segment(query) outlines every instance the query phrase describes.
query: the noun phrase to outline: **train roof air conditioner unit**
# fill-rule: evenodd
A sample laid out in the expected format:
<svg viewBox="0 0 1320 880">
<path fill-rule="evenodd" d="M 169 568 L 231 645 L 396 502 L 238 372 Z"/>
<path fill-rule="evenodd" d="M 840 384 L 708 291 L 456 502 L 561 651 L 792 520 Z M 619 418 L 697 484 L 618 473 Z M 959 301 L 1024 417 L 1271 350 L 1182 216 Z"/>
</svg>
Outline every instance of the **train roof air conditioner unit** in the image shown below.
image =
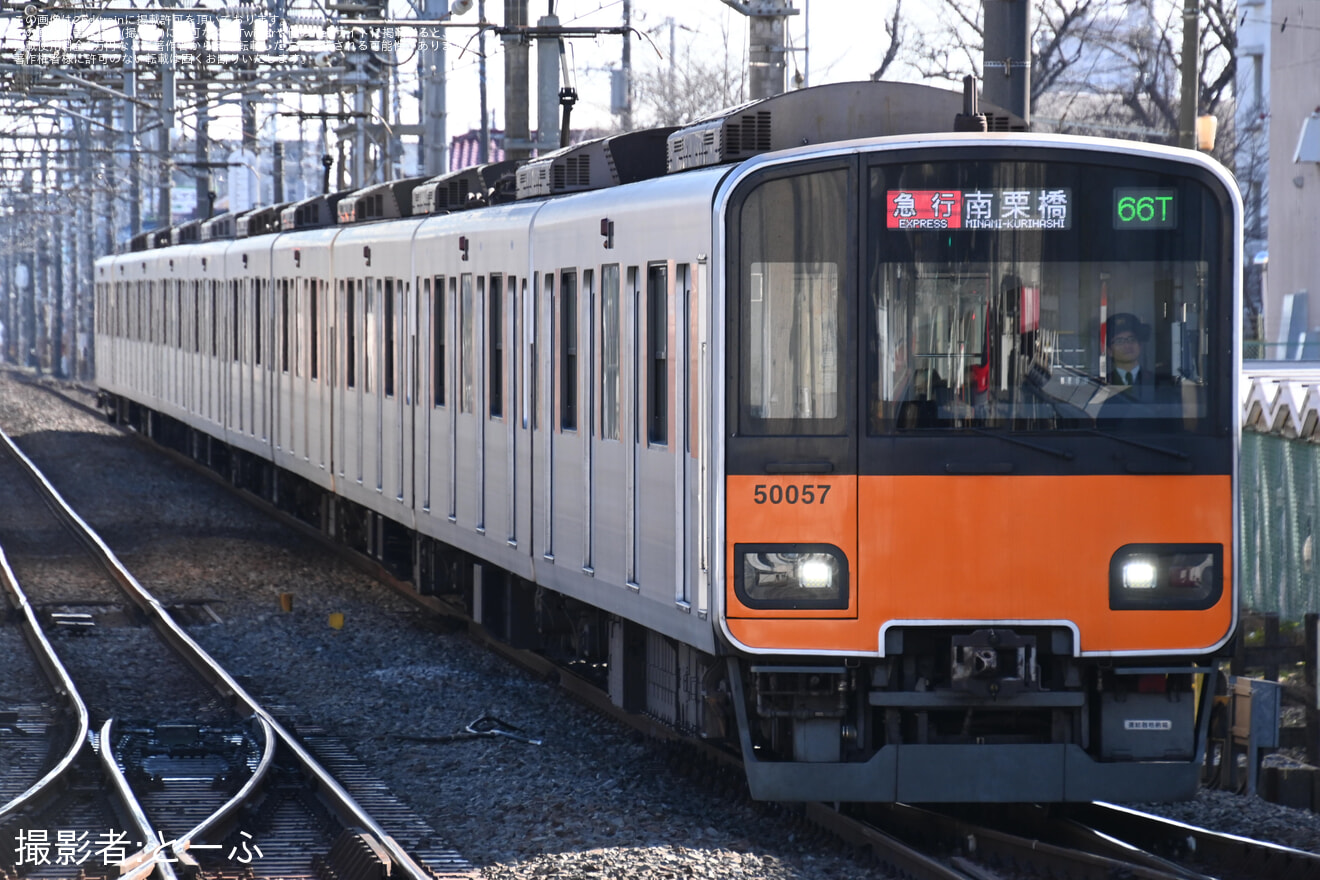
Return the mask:
<svg viewBox="0 0 1320 880">
<path fill-rule="evenodd" d="M 512 187 L 516 169 L 521 164 L 521 160 L 507 160 L 467 168 L 431 178 L 413 191 L 413 215 L 443 213 L 500 202 L 501 191 Z"/>
<path fill-rule="evenodd" d="M 954 118 L 963 111 L 963 93 L 906 83 L 864 81 L 831 84 L 793 91 L 726 109 L 674 132 L 667 140 L 667 171 L 671 172 L 741 161 L 762 153 L 815 144 L 878 136 L 951 132 Z M 988 131 L 1024 131 L 1025 121 L 983 100 L 979 108 L 986 115 Z"/>
<path fill-rule="evenodd" d="M 517 199 L 605 188 L 661 176 L 665 173 L 666 140 L 675 128 L 669 127 L 624 133 L 569 146 L 532 160 L 517 170 Z"/>
</svg>

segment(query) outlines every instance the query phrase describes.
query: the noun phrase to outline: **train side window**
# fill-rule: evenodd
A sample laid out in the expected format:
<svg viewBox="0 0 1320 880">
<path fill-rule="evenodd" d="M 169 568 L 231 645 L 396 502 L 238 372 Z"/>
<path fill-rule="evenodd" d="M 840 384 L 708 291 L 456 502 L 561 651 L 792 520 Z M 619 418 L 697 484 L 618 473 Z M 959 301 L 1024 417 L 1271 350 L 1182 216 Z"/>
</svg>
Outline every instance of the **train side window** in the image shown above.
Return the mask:
<svg viewBox="0 0 1320 880">
<path fill-rule="evenodd" d="M 387 398 L 392 398 L 395 393 L 395 350 L 396 346 L 395 319 L 396 310 L 395 305 L 395 299 L 396 287 L 394 279 L 386 278 L 384 282 L 383 318 L 384 324 L 384 393 Z M 401 289 L 403 285 L 399 284 L 397 289 Z"/>
<path fill-rule="evenodd" d="M 381 279 L 366 278 L 363 287 L 362 297 L 364 313 L 363 332 L 362 381 L 364 393 L 372 393 L 372 372 L 377 363 L 379 347 L 377 319 L 375 312 L 376 302 L 381 291 Z"/>
<path fill-rule="evenodd" d="M 675 290 L 676 302 L 675 311 L 676 315 L 675 338 L 684 333 L 685 339 L 680 351 L 686 356 L 676 364 L 675 391 L 675 409 L 677 422 L 681 427 L 685 414 L 687 430 L 681 442 L 685 454 L 696 448 L 696 434 L 697 418 L 693 403 L 697 398 L 697 390 L 694 383 L 697 371 L 696 353 L 698 336 L 697 325 L 693 313 L 694 306 L 692 293 L 693 275 L 690 264 L 677 264 L 676 269 Z"/>
<path fill-rule="evenodd" d="M 618 263 L 601 267 L 600 331 L 601 335 L 601 378 L 600 393 L 601 439 L 619 440 L 620 390 L 620 337 L 619 268 Z"/>
<path fill-rule="evenodd" d="M 309 308 L 310 322 L 309 326 L 310 334 L 309 356 L 310 378 L 314 381 L 319 380 L 319 293 L 324 280 L 317 278 L 311 280 L 309 293 L 310 297 Z"/>
<path fill-rule="evenodd" d="M 454 276 L 449 276 L 447 280 L 447 298 L 445 302 L 446 309 L 451 306 L 457 310 L 459 302 L 458 287 L 458 277 Z M 455 369 L 447 374 L 457 376 L 461 374 L 457 364 Z M 449 316 L 446 311 L 446 328 L 457 323 L 448 321 Z M 456 394 L 462 394 L 456 387 Z M 461 344 L 459 347 L 461 352 Z"/>
<path fill-rule="evenodd" d="M 281 309 L 281 351 L 280 356 L 282 372 L 286 374 L 290 373 L 290 343 L 293 330 L 290 320 L 291 315 L 289 297 L 289 279 L 280 279 Z"/>
<path fill-rule="evenodd" d="M 503 323 L 503 310 L 504 278 L 499 275 L 491 275 L 489 281 L 489 305 L 488 312 L 490 373 L 488 394 L 490 417 L 503 417 L 504 344 Z"/>
<path fill-rule="evenodd" d="M 239 321 L 240 291 L 240 282 L 236 279 L 231 281 L 232 312 L 230 318 L 230 323 L 232 335 L 231 359 L 236 362 L 240 360 L 240 325 Z"/>
<path fill-rule="evenodd" d="M 646 349 L 647 389 L 647 438 L 650 445 L 665 445 L 668 440 L 668 269 L 667 264 L 653 264 L 647 266 L 647 342 Z"/>
<path fill-rule="evenodd" d="M 525 339 L 528 332 L 526 313 L 528 298 L 528 279 L 523 277 L 513 312 L 513 330 L 514 362 L 512 370 L 515 388 L 514 399 L 520 401 L 519 414 L 521 425 L 524 429 L 528 428 L 530 404 L 529 399 L 530 389 L 527 374 L 529 353 L 525 347 Z"/>
<path fill-rule="evenodd" d="M 292 364 L 295 377 L 300 379 L 306 371 L 305 360 L 307 347 L 304 343 L 307 320 L 305 309 L 309 296 L 311 281 L 305 278 L 291 280 L 293 295 L 291 314 L 292 326 L 289 331 L 291 335 L 292 357 Z"/>
<path fill-rule="evenodd" d="M 446 325 L 445 304 L 445 275 L 436 275 L 431 290 L 431 303 L 433 338 L 433 403 L 435 407 L 445 406 L 446 351 L 445 338 Z"/>
<path fill-rule="evenodd" d="M 351 278 L 347 282 L 339 281 L 345 293 L 345 311 L 343 317 L 345 332 L 345 387 L 350 388 L 356 388 L 356 361 L 357 355 L 356 332 L 356 291 L 358 282 Z"/>
<path fill-rule="evenodd" d="M 264 286 L 263 279 L 255 279 L 253 283 L 254 289 L 253 333 L 254 343 L 254 364 L 258 365 L 262 364 L 262 339 L 263 335 L 262 308 L 262 295 Z"/>
<path fill-rule="evenodd" d="M 584 407 L 579 405 L 579 414 L 585 414 L 585 430 L 589 433 L 594 430 L 594 412 L 592 398 L 595 377 L 598 367 L 594 352 L 593 320 L 596 298 L 596 272 L 592 269 L 583 269 L 582 273 L 580 297 L 582 301 L 582 309 L 575 309 L 575 315 L 585 315 L 586 319 L 585 326 L 575 330 L 575 335 L 586 334 L 586 343 L 584 349 L 585 360 L 579 357 L 578 363 L 582 365 L 582 383 L 575 382 L 575 388 L 580 387 L 583 392 L 579 395 L 575 390 L 575 400 L 585 396 Z"/>
<path fill-rule="evenodd" d="M 212 280 L 210 284 L 210 312 L 211 338 L 210 353 L 212 357 L 217 357 L 219 353 L 218 343 L 219 331 L 219 314 L 218 310 L 219 292 L 219 281 Z"/>
<path fill-rule="evenodd" d="M 560 287 L 560 394 L 560 430 L 576 430 L 577 426 L 577 273 L 569 270 L 561 272 Z"/>
<path fill-rule="evenodd" d="M 473 273 L 462 273 L 460 277 L 461 283 L 461 297 L 459 303 L 459 313 L 460 411 L 466 413 L 474 412 L 476 392 L 475 385 L 475 347 L 474 278 Z"/>
</svg>

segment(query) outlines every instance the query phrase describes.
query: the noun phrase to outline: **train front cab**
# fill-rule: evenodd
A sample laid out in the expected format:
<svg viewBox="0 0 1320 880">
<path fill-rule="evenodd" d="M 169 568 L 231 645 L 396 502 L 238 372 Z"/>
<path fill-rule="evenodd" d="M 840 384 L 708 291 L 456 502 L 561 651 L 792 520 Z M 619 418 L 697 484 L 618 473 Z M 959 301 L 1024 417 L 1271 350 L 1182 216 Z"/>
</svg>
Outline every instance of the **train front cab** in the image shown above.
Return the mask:
<svg viewBox="0 0 1320 880">
<path fill-rule="evenodd" d="M 723 526 L 722 630 L 738 657 L 729 661 L 731 690 L 753 795 L 776 800 L 997 802 L 1179 799 L 1194 793 L 1205 748 L 1208 688 L 1196 689 L 1236 626 L 1235 485 L 1240 200 L 1227 176 L 1201 157 L 1130 144 L 1007 136 L 973 141 L 956 138 L 812 155 L 806 151 L 753 163 L 730 178 L 715 205 L 725 233 L 724 493 L 716 517 Z M 1110 370 L 1140 348 L 1140 377 L 1123 386 Z"/>
</svg>

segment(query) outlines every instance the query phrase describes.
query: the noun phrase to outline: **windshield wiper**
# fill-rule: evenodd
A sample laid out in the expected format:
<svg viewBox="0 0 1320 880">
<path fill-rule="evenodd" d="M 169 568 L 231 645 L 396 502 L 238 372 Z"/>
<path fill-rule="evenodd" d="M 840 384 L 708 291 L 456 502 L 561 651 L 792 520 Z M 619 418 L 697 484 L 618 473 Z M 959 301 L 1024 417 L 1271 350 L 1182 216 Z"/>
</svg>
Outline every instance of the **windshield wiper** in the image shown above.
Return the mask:
<svg viewBox="0 0 1320 880">
<path fill-rule="evenodd" d="M 1071 451 L 1063 450 L 1041 444 L 1035 443 L 1009 435 L 975 427 L 966 428 L 976 434 L 993 437 L 1008 443 L 1048 454 L 1061 459 L 1072 461 L 1075 457 Z"/>
<path fill-rule="evenodd" d="M 1082 433 L 1102 437 L 1149 451 L 1159 453 L 1183 461 L 1189 461 L 1191 456 L 1179 450 L 1131 439 L 1112 432 L 1108 432 L 1093 428 L 1082 429 Z"/>
</svg>

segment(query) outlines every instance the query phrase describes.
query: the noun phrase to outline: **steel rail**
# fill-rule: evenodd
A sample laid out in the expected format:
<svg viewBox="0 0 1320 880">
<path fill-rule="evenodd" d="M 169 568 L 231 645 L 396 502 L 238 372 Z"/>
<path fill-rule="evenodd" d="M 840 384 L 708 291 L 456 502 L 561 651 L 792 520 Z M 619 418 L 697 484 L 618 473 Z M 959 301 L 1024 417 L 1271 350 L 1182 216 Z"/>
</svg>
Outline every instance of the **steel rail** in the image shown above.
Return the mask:
<svg viewBox="0 0 1320 880">
<path fill-rule="evenodd" d="M 882 827 L 892 826 L 905 829 L 900 833 L 922 839 L 936 839 L 943 845 L 964 850 L 967 857 L 982 861 L 991 861 L 1030 869 L 1041 875 L 1074 878 L 1078 880 L 1111 880 L 1117 876 L 1132 880 L 1205 880 L 1205 875 L 1153 864 L 1142 858 L 1118 858 L 1058 845 L 991 828 L 945 813 L 902 804 L 888 805 L 868 805 L 868 818 Z"/>
<path fill-rule="evenodd" d="M 0 823 L 21 811 L 29 808 L 52 793 L 55 786 L 74 763 L 87 742 L 90 723 L 88 710 L 76 687 L 45 634 L 27 597 L 19 585 L 6 556 L 0 547 L 0 578 L 22 616 L 24 634 L 56 695 L 75 716 L 77 732 L 68 751 L 44 776 L 25 791 L 0 808 Z M 8 436 L 0 430 L 0 439 L 11 451 L 21 455 Z"/>
<path fill-rule="evenodd" d="M 196 860 L 188 853 L 195 838 L 205 838 L 206 834 L 234 815 L 264 781 L 274 762 L 278 740 L 272 727 L 264 717 L 257 714 L 256 719 L 262 735 L 264 744 L 262 757 L 255 771 L 235 795 L 217 811 L 174 841 L 172 848 L 181 863 L 193 868 L 197 866 Z"/>
<path fill-rule="evenodd" d="M 1243 877 L 1268 877 L 1274 880 L 1320 880 L 1320 854 L 1206 829 L 1109 803 L 1097 802 L 1070 808 L 1070 815 L 1095 829 L 1157 852 L 1171 841 L 1179 841 L 1181 851 L 1176 857 L 1212 866 L 1216 871 L 1224 869 Z"/>
<path fill-rule="evenodd" d="M 57 515 L 76 526 L 81 540 L 89 546 L 129 598 L 140 608 L 160 635 L 197 673 L 223 696 L 251 715 L 258 717 L 275 732 L 280 744 L 289 750 L 301 768 L 315 784 L 317 794 L 347 827 L 362 828 L 378 840 L 393 860 L 392 877 L 406 877 L 410 880 L 431 880 L 430 874 L 411 857 L 355 800 L 277 720 L 245 691 L 240 684 L 213 660 L 172 618 L 156 598 L 143 588 L 112 551 L 81 517 L 75 512 L 29 458 L 1 432 L 16 457 L 24 463 L 30 477 Z"/>
<path fill-rule="evenodd" d="M 162 841 L 142 808 L 116 760 L 112 746 L 112 727 L 115 719 L 111 718 L 106 720 L 100 731 L 99 744 L 99 754 L 102 771 L 125 810 L 137 833 L 142 836 L 142 848 L 119 863 L 121 877 L 127 880 L 144 880 L 154 872 L 158 872 L 161 880 L 179 880 L 169 862 L 158 860 L 163 850 Z"/>
</svg>

